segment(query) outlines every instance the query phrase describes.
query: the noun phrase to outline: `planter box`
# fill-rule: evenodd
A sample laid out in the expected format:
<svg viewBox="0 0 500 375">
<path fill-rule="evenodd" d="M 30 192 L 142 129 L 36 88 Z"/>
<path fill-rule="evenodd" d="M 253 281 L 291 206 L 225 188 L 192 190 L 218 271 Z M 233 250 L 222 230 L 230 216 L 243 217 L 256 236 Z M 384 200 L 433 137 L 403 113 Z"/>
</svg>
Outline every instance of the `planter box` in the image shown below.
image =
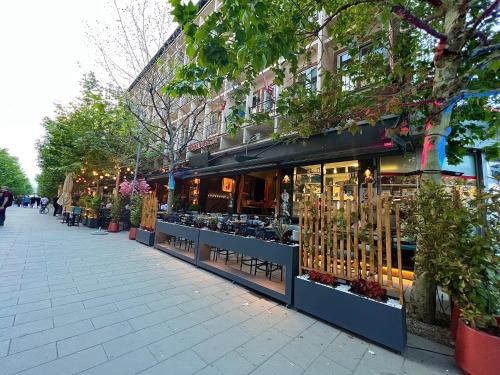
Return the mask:
<svg viewBox="0 0 500 375">
<path fill-rule="evenodd" d="M 137 231 L 136 237 L 136 241 L 146 245 L 148 246 L 152 246 L 154 245 L 155 233 L 138 228 Z"/>
<path fill-rule="evenodd" d="M 156 226 L 154 244 L 155 248 L 187 262 L 197 265 L 198 253 L 198 241 L 200 229 L 179 224 L 165 222 L 157 219 Z M 173 246 L 165 244 L 167 236 L 180 237 L 194 242 L 193 252 L 187 252 L 177 249 Z"/>
<path fill-rule="evenodd" d="M 313 282 L 296 276 L 294 288 L 294 306 L 298 309 L 370 340 L 398 352 L 404 351 L 407 339 L 405 310 L 404 306 L 397 307 Z"/>
<path fill-rule="evenodd" d="M 90 228 L 97 228 L 98 226 L 98 219 L 96 218 L 86 218 L 84 224 L 86 226 Z"/>
<path fill-rule="evenodd" d="M 257 291 L 287 304 L 291 305 L 293 301 L 293 280 L 298 273 L 298 245 L 288 245 L 270 241 L 263 240 L 251 237 L 246 237 L 204 229 L 200 229 L 199 235 L 198 266 L 223 276 L 249 288 Z M 210 258 L 210 247 L 216 247 L 239 253 L 244 255 L 279 264 L 285 267 L 284 277 L 285 283 L 284 292 L 282 293 L 262 285 L 250 277 L 230 270 L 218 268 L 208 262 Z"/>
</svg>

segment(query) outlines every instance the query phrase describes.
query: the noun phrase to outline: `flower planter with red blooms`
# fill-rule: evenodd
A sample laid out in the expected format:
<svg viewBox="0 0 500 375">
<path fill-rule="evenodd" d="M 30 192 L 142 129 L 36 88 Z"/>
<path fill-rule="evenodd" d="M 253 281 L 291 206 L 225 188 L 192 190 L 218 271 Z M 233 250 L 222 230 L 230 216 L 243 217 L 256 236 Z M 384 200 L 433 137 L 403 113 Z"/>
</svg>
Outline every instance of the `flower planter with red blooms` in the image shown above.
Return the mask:
<svg viewBox="0 0 500 375">
<path fill-rule="evenodd" d="M 455 350 L 455 357 L 457 365 L 468 375 L 496 375 L 500 374 L 500 337 L 486 332 L 475 329 L 467 325 L 461 318 L 458 323 Z"/>
<path fill-rule="evenodd" d="M 108 232 L 112 232 L 112 233 L 120 231 L 119 230 L 119 224 L 116 222 L 110 222 L 110 223 L 107 230 Z"/>
<path fill-rule="evenodd" d="M 406 327 L 406 317 L 405 308 L 398 301 L 391 299 L 384 302 L 354 293 L 347 285 L 339 284 L 333 276 L 322 274 L 318 272 L 311 272 L 311 274 L 296 277 L 294 284 L 294 306 L 298 309 L 384 346 L 400 353 L 405 349 L 407 336 Z M 371 283 L 367 283 L 364 288 L 378 295 L 386 295 L 380 291 Z"/>
<path fill-rule="evenodd" d="M 135 240 L 136 238 L 137 233 L 137 229 L 136 227 L 132 227 L 129 229 L 129 233 L 128 236 L 129 240 Z"/>
</svg>

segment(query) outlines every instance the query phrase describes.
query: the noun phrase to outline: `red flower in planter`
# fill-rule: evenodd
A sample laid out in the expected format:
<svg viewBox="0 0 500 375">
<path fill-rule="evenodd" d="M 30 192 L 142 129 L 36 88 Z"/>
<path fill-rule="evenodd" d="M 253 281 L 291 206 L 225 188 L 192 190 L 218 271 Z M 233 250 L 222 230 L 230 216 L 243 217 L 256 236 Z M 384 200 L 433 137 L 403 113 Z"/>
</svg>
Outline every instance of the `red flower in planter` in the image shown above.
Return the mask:
<svg viewBox="0 0 500 375">
<path fill-rule="evenodd" d="M 337 284 L 337 278 L 332 275 L 326 274 L 316 271 L 309 271 L 309 276 L 310 280 L 321 283 L 322 284 L 334 286 Z"/>
<path fill-rule="evenodd" d="M 387 290 L 381 287 L 379 283 L 375 281 L 369 281 L 362 279 L 359 279 L 351 281 L 351 286 L 350 291 L 357 294 L 363 295 L 369 298 L 385 302 L 388 299 L 387 294 Z"/>
</svg>

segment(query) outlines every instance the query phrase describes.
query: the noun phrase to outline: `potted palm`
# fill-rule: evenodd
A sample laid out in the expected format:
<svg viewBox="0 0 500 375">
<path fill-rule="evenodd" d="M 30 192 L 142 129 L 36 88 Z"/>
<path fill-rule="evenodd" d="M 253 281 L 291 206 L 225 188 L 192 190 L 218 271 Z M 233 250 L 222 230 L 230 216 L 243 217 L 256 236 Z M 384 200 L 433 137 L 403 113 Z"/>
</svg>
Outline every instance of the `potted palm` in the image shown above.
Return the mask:
<svg viewBox="0 0 500 375">
<path fill-rule="evenodd" d="M 467 374 L 500 374 L 500 339 L 497 318 L 500 307 L 499 287 L 500 283 L 500 228 L 499 193 L 495 192 L 482 193 L 473 198 L 460 193 L 461 186 L 455 186 L 450 190 L 429 182 L 422 185 L 412 214 L 409 209 L 406 228 L 417 235 L 422 246 L 418 248 L 416 261 L 423 271 L 428 272 L 457 305 L 459 309 L 455 350 L 455 356 L 458 366 Z"/>
<path fill-rule="evenodd" d="M 111 214 L 111 221 L 108 227 L 108 232 L 118 232 L 119 230 L 119 220 L 121 215 L 122 205 L 121 197 L 120 196 L 116 196 L 113 200 L 113 201 L 110 214 Z"/>
<path fill-rule="evenodd" d="M 131 227 L 129 231 L 129 240 L 135 240 L 137 233 L 137 229 L 140 225 L 142 213 L 142 207 L 143 199 L 141 195 L 136 195 L 131 199 L 130 210 L 130 219 Z"/>
</svg>

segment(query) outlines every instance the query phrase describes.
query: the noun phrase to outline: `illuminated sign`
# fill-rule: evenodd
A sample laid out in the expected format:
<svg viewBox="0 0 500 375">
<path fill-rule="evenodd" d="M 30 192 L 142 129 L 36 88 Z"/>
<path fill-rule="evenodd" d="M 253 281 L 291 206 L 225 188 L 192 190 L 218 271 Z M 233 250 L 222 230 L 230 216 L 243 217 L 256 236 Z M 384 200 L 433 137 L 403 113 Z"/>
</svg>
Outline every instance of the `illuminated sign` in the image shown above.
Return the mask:
<svg viewBox="0 0 500 375">
<path fill-rule="evenodd" d="M 225 192 L 232 192 L 234 187 L 234 180 L 229 178 L 223 178 L 222 183 L 222 191 Z"/>
<path fill-rule="evenodd" d="M 192 152 L 209 146 L 215 144 L 218 140 L 217 136 L 209 139 L 195 143 L 188 145 L 187 150 L 190 152 Z"/>
</svg>

